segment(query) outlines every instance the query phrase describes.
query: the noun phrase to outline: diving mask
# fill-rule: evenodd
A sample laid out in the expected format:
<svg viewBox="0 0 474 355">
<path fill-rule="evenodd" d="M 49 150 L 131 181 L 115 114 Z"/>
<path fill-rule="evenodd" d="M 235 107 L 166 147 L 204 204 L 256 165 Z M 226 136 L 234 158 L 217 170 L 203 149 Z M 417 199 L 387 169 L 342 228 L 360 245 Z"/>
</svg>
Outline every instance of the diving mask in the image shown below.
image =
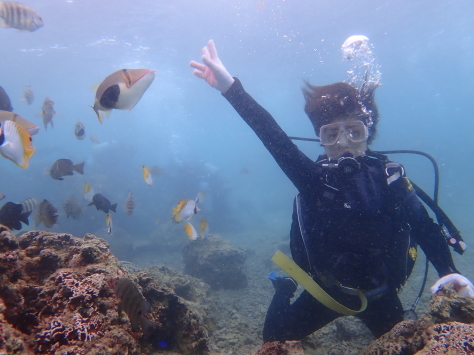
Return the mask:
<svg viewBox="0 0 474 355">
<path fill-rule="evenodd" d="M 353 143 L 360 143 L 366 141 L 368 138 L 368 130 L 366 126 L 362 121 L 358 120 L 354 120 L 352 121 L 345 121 L 339 122 L 323 125 L 320 129 L 320 139 L 322 145 L 332 145 L 336 143 L 340 138 L 341 133 L 345 133 L 347 140 Z"/>
</svg>

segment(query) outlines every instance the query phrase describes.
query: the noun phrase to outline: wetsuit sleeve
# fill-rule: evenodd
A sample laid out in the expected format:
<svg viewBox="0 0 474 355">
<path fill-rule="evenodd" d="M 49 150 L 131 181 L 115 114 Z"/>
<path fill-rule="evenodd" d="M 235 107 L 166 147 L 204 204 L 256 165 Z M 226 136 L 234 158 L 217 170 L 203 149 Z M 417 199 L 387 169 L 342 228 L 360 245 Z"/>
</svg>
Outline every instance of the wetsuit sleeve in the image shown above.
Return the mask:
<svg viewBox="0 0 474 355">
<path fill-rule="evenodd" d="M 418 198 L 407 178 L 403 178 L 406 185 L 404 188 L 405 198 L 405 209 L 407 213 L 408 222 L 411 227 L 411 234 L 422 249 L 441 277 L 451 273 L 460 273 L 456 269 L 447 243 L 439 225 L 433 222 L 427 211 Z"/>
<path fill-rule="evenodd" d="M 310 175 L 314 171 L 314 162 L 301 152 L 281 128 L 270 114 L 251 97 L 244 89 L 240 81 L 236 77 L 231 87 L 224 93 L 222 94 L 229 102 L 243 119 L 253 130 L 257 135 L 283 171 L 288 177 L 299 191 L 303 191 L 311 179 Z"/>
</svg>

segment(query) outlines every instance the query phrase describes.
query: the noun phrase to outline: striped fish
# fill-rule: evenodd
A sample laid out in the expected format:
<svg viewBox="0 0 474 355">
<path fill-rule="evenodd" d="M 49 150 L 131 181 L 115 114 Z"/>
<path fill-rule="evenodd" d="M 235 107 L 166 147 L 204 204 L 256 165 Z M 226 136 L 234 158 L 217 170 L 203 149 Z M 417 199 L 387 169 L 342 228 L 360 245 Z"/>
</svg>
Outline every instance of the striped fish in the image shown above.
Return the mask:
<svg viewBox="0 0 474 355">
<path fill-rule="evenodd" d="M 133 199 L 132 191 L 131 193 L 130 191 L 126 201 L 125 207 L 125 211 L 128 216 L 132 215 L 135 207 L 134 197 Z"/>
<path fill-rule="evenodd" d="M 44 25 L 42 18 L 33 10 L 29 7 L 20 3 L 11 1 L 0 1 L 0 26 L 6 28 L 14 28 L 25 31 L 29 31 L 31 32 L 35 31 Z"/>
<path fill-rule="evenodd" d="M 119 301 L 118 310 L 119 317 L 121 316 L 122 310 L 127 314 L 132 326 L 132 330 L 136 330 L 139 322 L 141 324 L 143 332 L 147 334 L 154 328 L 155 324 L 144 317 L 144 314 L 150 310 L 151 306 L 143 297 L 135 284 L 129 278 L 117 278 L 114 289 L 118 303 Z"/>
<path fill-rule="evenodd" d="M 34 212 L 35 209 L 38 201 L 33 198 L 29 198 L 20 203 L 23 207 L 22 211 L 25 212 Z"/>
</svg>

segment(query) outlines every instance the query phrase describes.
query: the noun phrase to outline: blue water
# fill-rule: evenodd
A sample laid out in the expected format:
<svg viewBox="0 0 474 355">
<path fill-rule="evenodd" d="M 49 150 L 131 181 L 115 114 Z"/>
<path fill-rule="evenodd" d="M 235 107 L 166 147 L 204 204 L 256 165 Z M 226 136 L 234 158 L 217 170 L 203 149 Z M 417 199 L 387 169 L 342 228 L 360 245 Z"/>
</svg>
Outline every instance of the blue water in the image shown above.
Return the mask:
<svg viewBox="0 0 474 355">
<path fill-rule="evenodd" d="M 294 188 L 253 133 L 218 92 L 191 74 L 190 60 L 200 60 L 200 50 L 210 38 L 214 39 L 221 59 L 231 74 L 240 78 L 246 88 L 276 119 L 289 135 L 315 137 L 311 125 L 304 113 L 301 89 L 304 79 L 317 86 L 345 80 L 348 64 L 342 61 L 340 46 L 349 35 L 362 34 L 369 37 L 382 72 L 382 85 L 375 94 L 381 117 L 373 149 L 420 149 L 437 158 L 441 170 L 440 203 L 462 232 L 467 243 L 474 244 L 473 200 L 473 143 L 472 85 L 474 81 L 473 2 L 469 0 L 379 1 L 252 0 L 154 1 L 79 0 L 75 1 L 44 0 L 40 2 L 24 1 L 43 17 L 45 26 L 32 34 L 11 29 L 0 29 L 1 56 L 0 83 L 11 97 L 15 112 L 42 126 L 41 118 L 36 116 L 46 95 L 56 102 L 55 126 L 34 136 L 36 151 L 27 169 L 21 169 L 5 159 L 0 159 L 0 192 L 8 195 L 6 201 L 19 202 L 30 197 L 50 200 L 60 211 L 59 223 L 51 230 L 74 233 L 79 236 L 86 232 L 105 231 L 105 214 L 86 205 L 82 192 L 85 181 L 119 207 L 114 216 L 114 231 L 127 233 L 135 240 L 147 238 L 163 224 L 169 224 L 171 209 L 179 200 L 194 198 L 199 191 L 207 193 L 200 214 L 193 219 L 196 229 L 201 216 L 208 219 L 211 231 L 232 238 L 232 234 L 262 229 L 279 240 L 289 229 Z M 114 110 L 101 126 L 90 106 L 95 101 L 92 87 L 120 68 L 151 68 L 157 71 L 156 79 L 135 108 L 129 112 Z M 433 176 L 429 163 L 420 157 L 392 156 L 406 166 L 409 177 L 431 193 Z M 62 182 L 51 179 L 47 171 L 58 158 L 69 158 L 75 163 L 86 160 L 84 176 L 76 174 Z M 72 195 L 83 203 L 85 212 L 80 221 L 68 220 L 62 209 L 63 202 Z M 165 171 L 149 188 L 141 177 L 141 165 L 162 167 Z M 123 210 L 128 191 L 133 191 L 137 205 L 133 216 L 127 218 Z M 24 85 L 32 85 L 36 97 L 32 107 L 20 101 Z M 78 119 L 86 126 L 87 139 L 79 142 L 74 135 L 74 125 Z M 323 151 L 316 143 L 297 143 L 312 158 Z M 460 261 L 462 271 L 474 278 L 469 254 Z M 96 134 L 103 144 L 97 145 L 89 140 L 90 134 Z M 186 239 L 183 232 L 175 237 Z"/>
</svg>

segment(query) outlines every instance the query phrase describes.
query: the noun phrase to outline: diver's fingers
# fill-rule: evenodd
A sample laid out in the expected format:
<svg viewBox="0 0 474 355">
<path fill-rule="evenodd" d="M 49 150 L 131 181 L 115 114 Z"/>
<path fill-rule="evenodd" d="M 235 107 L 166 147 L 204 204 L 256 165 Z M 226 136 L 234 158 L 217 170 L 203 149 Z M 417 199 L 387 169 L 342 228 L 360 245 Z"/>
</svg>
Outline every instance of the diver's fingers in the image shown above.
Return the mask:
<svg viewBox="0 0 474 355">
<path fill-rule="evenodd" d="M 195 61 L 191 61 L 189 64 L 191 67 L 197 69 L 199 71 L 204 72 L 206 68 L 207 67 L 203 64 L 199 63 Z"/>
<path fill-rule="evenodd" d="M 205 75 L 203 71 L 195 70 L 194 69 L 193 74 L 196 76 L 202 79 L 205 79 Z"/>
<path fill-rule="evenodd" d="M 217 59 L 217 60 L 219 59 L 218 57 L 216 48 L 213 40 L 212 39 L 208 41 L 207 48 L 210 55 L 210 58 L 214 60 Z"/>
</svg>

